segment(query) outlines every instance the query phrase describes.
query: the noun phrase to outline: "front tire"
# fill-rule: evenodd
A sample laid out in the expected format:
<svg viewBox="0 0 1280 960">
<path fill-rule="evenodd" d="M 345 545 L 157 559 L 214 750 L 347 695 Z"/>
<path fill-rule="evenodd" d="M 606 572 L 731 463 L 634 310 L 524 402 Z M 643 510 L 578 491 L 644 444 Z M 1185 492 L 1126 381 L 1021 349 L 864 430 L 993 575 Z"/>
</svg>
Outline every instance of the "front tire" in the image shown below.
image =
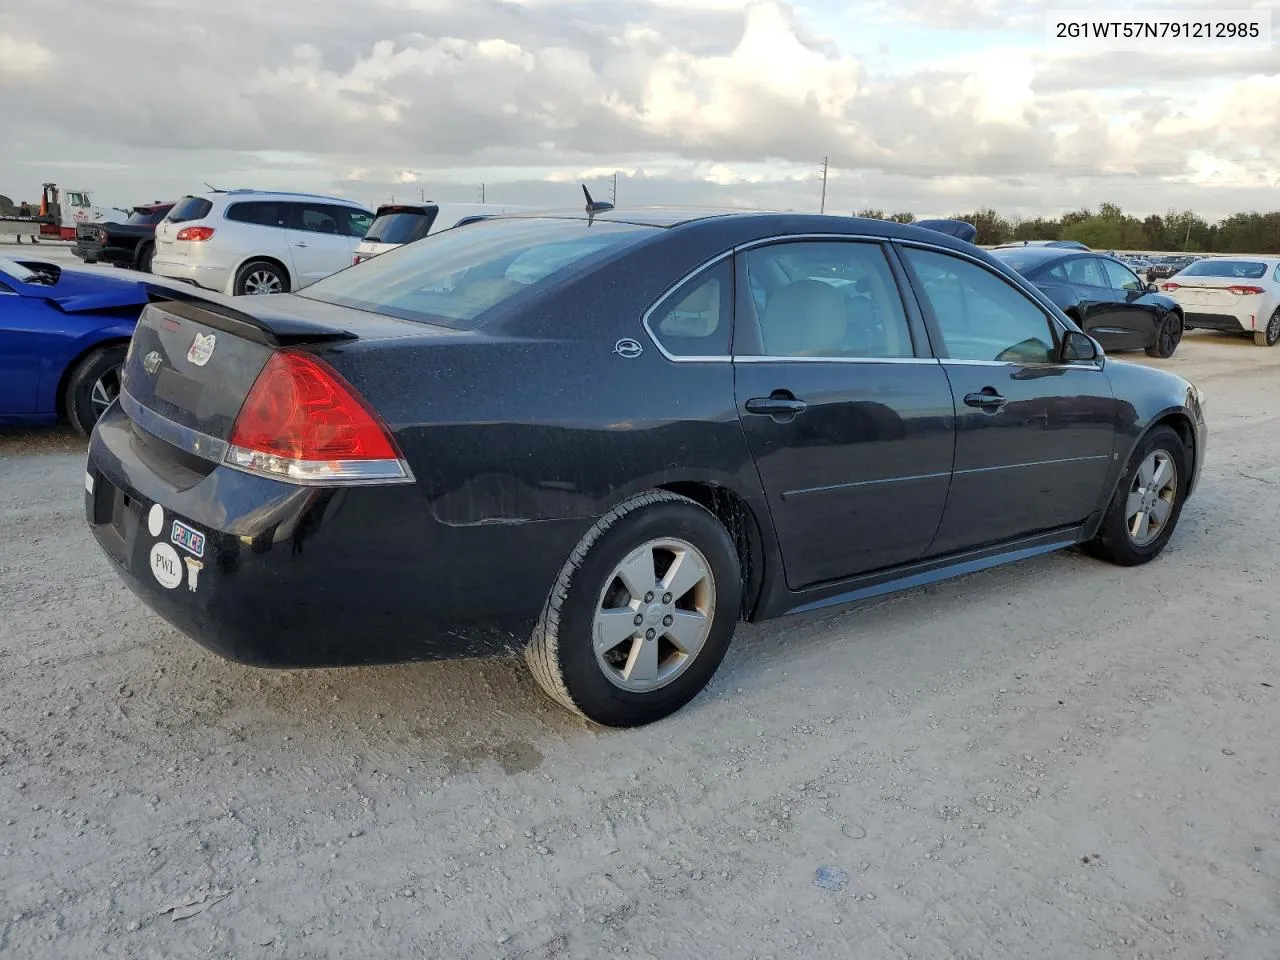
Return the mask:
<svg viewBox="0 0 1280 960">
<path fill-rule="evenodd" d="M 1184 332 L 1183 318 L 1175 312 L 1169 312 L 1161 322 L 1160 327 L 1157 331 L 1155 343 L 1145 349 L 1148 357 L 1164 359 L 1172 357 L 1180 343 Z"/>
<path fill-rule="evenodd" d="M 1170 427 L 1160 425 L 1143 438 L 1131 457 L 1095 538 L 1082 546 L 1091 556 L 1122 566 L 1135 566 L 1154 560 L 1165 548 L 1178 522 L 1186 494 L 1186 486 L 1191 480 L 1190 458 L 1182 438 Z"/>
<path fill-rule="evenodd" d="M 737 550 L 727 530 L 714 515 L 691 499 L 657 490 L 634 498 L 613 509 L 589 530 L 561 570 L 526 651 L 526 660 L 538 684 L 555 702 L 601 725 L 626 727 L 646 724 L 664 718 L 684 706 L 705 687 L 722 661 L 739 619 L 743 587 Z"/>
<path fill-rule="evenodd" d="M 1255 344 L 1259 346 L 1272 347 L 1280 342 L 1280 308 L 1277 309 L 1270 318 L 1265 329 L 1253 333 Z"/>
<path fill-rule="evenodd" d="M 68 379 L 64 401 L 67 418 L 74 428 L 82 435 L 89 435 L 100 416 L 119 394 L 121 372 L 127 351 L 125 344 L 101 348 L 87 355 L 77 366 Z"/>
<path fill-rule="evenodd" d="M 233 286 L 234 295 L 258 295 L 290 292 L 288 275 L 277 265 L 269 261 L 261 260 L 253 260 L 243 265 L 237 272 Z"/>
</svg>

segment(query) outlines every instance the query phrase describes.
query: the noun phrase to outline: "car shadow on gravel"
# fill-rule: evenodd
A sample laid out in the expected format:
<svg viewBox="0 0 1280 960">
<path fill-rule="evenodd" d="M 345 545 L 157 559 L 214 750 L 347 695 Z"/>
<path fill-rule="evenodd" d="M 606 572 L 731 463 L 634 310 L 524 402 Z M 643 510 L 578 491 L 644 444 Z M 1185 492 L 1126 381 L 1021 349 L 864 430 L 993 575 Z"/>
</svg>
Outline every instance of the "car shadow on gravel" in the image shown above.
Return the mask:
<svg viewBox="0 0 1280 960">
<path fill-rule="evenodd" d="M 0 427 L 0 462 L 10 456 L 22 456 L 48 454 L 61 454 L 83 452 L 87 449 L 88 439 L 78 433 L 69 425 L 61 424 L 55 427 L 25 428 Z"/>
</svg>

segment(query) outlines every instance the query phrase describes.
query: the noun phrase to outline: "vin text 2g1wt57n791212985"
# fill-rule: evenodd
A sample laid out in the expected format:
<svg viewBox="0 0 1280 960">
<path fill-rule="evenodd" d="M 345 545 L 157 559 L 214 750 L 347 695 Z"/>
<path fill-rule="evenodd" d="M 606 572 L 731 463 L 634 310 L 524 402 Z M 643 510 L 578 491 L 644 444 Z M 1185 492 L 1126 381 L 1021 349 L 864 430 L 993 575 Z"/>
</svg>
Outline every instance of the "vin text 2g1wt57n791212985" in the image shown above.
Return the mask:
<svg viewBox="0 0 1280 960">
<path fill-rule="evenodd" d="M 536 680 L 559 703 L 605 725 L 638 725 L 674 712 L 701 691 L 721 662 L 738 622 L 824 608 L 1080 544 L 1097 557 L 1127 566 L 1153 559 L 1167 544 L 1204 462 L 1206 435 L 1199 390 L 1168 372 L 1114 361 L 1035 287 L 977 247 L 941 232 L 877 221 L 821 216 L 600 210 L 491 219 L 403 246 L 292 294 L 237 301 L 195 292 L 148 306 L 133 338 L 119 400 L 97 424 L 89 452 L 84 506 L 94 535 L 128 584 L 158 613 L 208 648 L 251 665 L 297 667 L 483 655 L 523 648 Z"/>
</svg>

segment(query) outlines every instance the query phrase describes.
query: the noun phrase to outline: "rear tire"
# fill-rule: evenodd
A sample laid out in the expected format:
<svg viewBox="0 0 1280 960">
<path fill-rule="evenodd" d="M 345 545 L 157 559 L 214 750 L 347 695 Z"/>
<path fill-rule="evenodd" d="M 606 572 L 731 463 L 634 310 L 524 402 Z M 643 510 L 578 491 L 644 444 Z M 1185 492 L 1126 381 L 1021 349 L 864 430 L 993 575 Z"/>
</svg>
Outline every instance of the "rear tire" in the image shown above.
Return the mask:
<svg viewBox="0 0 1280 960">
<path fill-rule="evenodd" d="M 639 495 L 615 508 L 589 530 L 561 570 L 526 651 L 526 660 L 538 684 L 557 703 L 599 724 L 622 727 L 643 725 L 670 715 L 694 698 L 712 678 L 732 639 L 741 610 L 742 581 L 737 550 L 727 530 L 711 512 L 685 497 L 663 491 Z"/>
<path fill-rule="evenodd" d="M 1158 426 L 1141 440 L 1126 466 L 1111 503 L 1094 539 L 1082 545 L 1085 551 L 1096 558 L 1122 566 L 1137 566 L 1151 561 L 1163 551 L 1177 525 L 1191 477 L 1190 460 L 1183 439 L 1169 426 Z"/>
<path fill-rule="evenodd" d="M 1280 342 L 1280 307 L 1270 317 L 1265 330 L 1255 331 L 1253 335 L 1255 344 L 1259 346 L 1272 347 Z"/>
<path fill-rule="evenodd" d="M 1175 312 L 1170 312 L 1165 317 L 1156 333 L 1156 339 L 1154 344 L 1146 348 L 1146 354 L 1150 357 L 1164 359 L 1172 357 L 1180 343 L 1184 332 L 1184 326 L 1182 318 Z"/>
<path fill-rule="evenodd" d="M 154 243 L 146 242 L 139 247 L 135 261 L 135 269 L 140 272 L 151 273 L 151 266 L 155 251 Z"/>
<path fill-rule="evenodd" d="M 272 262 L 263 260 L 254 260 L 246 263 L 237 272 L 233 286 L 233 293 L 239 296 L 290 292 L 289 278 L 283 269 Z"/>
<path fill-rule="evenodd" d="M 123 345 L 104 347 L 89 354 L 76 366 L 68 380 L 64 400 L 67 417 L 72 426 L 82 435 L 88 436 L 101 415 L 119 393 L 120 377 L 128 346 Z"/>
</svg>

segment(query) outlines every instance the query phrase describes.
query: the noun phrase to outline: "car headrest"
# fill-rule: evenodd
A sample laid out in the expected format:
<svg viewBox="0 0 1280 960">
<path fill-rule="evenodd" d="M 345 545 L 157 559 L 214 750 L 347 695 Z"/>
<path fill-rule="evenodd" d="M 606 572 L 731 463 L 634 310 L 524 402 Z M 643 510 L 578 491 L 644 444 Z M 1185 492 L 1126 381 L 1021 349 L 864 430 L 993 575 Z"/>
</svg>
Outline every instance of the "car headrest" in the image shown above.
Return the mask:
<svg viewBox="0 0 1280 960">
<path fill-rule="evenodd" d="M 768 300 L 761 322 L 762 345 L 766 356 L 817 356 L 839 354 L 846 331 L 844 298 L 833 286 L 817 280 L 801 279 L 782 288 Z"/>
</svg>

